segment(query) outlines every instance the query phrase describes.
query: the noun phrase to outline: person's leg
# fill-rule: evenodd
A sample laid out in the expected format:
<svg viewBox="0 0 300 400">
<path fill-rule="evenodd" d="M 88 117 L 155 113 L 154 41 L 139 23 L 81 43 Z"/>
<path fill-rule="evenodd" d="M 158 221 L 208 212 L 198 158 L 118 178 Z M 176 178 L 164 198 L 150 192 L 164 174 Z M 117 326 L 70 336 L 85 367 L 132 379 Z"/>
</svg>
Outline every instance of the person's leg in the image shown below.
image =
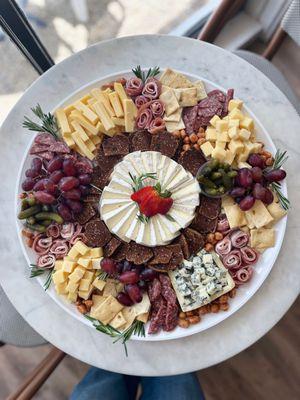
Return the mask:
<svg viewBox="0 0 300 400">
<path fill-rule="evenodd" d="M 142 393 L 141 400 L 205 400 L 205 398 L 200 385 L 197 378 L 196 374 L 192 373 L 177 375 L 176 376 L 156 377 L 145 377 L 141 378 L 142 388 Z"/>
<path fill-rule="evenodd" d="M 111 372 L 96 368 L 91 368 L 88 372 L 83 379 L 75 388 L 71 395 L 70 400 L 129 400 L 129 398 L 125 381 L 123 375 Z"/>
</svg>

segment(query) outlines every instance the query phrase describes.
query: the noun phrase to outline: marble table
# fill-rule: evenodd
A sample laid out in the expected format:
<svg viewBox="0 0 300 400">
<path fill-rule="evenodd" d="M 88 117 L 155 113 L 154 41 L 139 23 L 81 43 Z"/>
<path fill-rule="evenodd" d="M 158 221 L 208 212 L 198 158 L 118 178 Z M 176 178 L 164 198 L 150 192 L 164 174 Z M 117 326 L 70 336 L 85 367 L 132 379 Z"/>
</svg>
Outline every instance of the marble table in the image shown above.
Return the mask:
<svg viewBox="0 0 300 400">
<path fill-rule="evenodd" d="M 202 369 L 220 362 L 244 350 L 268 332 L 287 311 L 297 296 L 300 288 L 299 255 L 300 180 L 297 176 L 300 166 L 299 118 L 285 96 L 261 73 L 245 61 L 218 47 L 191 39 L 157 35 L 149 36 L 145 35 L 102 42 L 77 53 L 49 70 L 30 87 L 12 110 L 1 128 L 0 164 L 1 202 L 1 235 L 0 250 L 2 256 L 0 282 L 13 305 L 29 324 L 48 341 L 65 352 L 89 364 L 109 370 L 129 374 L 150 375 L 167 375 Z M 236 91 L 236 96 L 242 98 L 263 123 L 278 147 L 287 149 L 290 157 L 287 164 L 289 196 L 292 204 L 285 239 L 279 256 L 270 274 L 263 285 L 245 306 L 222 323 L 208 330 L 186 338 L 164 342 L 133 342 L 128 343 L 129 359 L 125 358 L 123 347 L 112 343 L 111 339 L 82 324 L 64 312 L 44 291 L 38 283 L 27 278 L 27 267 L 18 242 L 14 217 L 15 187 L 19 164 L 30 138 L 21 128 L 21 120 L 38 101 L 45 110 L 50 110 L 68 95 L 82 86 L 102 76 L 130 68 L 139 64 L 146 66 L 159 65 L 163 68 L 168 66 L 204 77 L 226 88 L 233 87 Z"/>
</svg>

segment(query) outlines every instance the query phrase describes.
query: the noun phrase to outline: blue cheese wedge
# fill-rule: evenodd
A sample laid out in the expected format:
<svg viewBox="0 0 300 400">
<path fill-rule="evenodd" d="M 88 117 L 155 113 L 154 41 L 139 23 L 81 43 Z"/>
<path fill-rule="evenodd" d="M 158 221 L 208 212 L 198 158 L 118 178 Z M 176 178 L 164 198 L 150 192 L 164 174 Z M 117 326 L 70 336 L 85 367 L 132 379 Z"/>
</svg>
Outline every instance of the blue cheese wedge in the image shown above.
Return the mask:
<svg viewBox="0 0 300 400">
<path fill-rule="evenodd" d="M 235 285 L 234 282 L 229 273 L 215 253 L 209 253 L 202 249 L 197 255 L 188 260 L 184 260 L 183 264 L 175 270 L 168 272 L 182 310 L 185 312 L 190 311 L 205 305 L 211 302 L 217 298 L 233 289 Z"/>
</svg>

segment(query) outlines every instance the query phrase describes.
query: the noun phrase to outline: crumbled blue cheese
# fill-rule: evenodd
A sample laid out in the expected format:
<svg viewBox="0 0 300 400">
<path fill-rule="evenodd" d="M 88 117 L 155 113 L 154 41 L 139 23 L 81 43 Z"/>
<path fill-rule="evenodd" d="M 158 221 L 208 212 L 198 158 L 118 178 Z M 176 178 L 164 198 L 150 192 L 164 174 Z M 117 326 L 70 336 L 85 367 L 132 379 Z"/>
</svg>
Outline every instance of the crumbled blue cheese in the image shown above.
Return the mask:
<svg viewBox="0 0 300 400">
<path fill-rule="evenodd" d="M 180 304 L 183 311 L 189 311 L 209 303 L 223 294 L 228 292 L 234 287 L 234 283 L 229 273 L 215 253 L 209 253 L 202 249 L 198 254 L 188 260 L 184 260 L 183 264 L 178 268 L 176 270 L 169 273 L 173 286 L 176 292 Z"/>
</svg>

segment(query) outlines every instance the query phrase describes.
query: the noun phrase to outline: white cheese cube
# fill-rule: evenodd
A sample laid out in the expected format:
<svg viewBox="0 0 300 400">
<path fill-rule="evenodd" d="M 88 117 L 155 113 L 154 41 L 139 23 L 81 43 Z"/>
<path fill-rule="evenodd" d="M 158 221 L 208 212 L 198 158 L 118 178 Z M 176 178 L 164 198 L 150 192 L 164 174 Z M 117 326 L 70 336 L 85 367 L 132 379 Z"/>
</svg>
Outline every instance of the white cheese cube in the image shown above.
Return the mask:
<svg viewBox="0 0 300 400">
<path fill-rule="evenodd" d="M 237 154 L 242 152 L 244 148 L 244 144 L 241 141 L 237 140 L 231 140 L 228 147 L 230 147 L 229 148 L 233 154 Z"/>
<path fill-rule="evenodd" d="M 206 130 L 205 135 L 206 139 L 210 141 L 216 141 L 217 137 L 217 133 L 215 128 L 209 127 Z"/>
<path fill-rule="evenodd" d="M 232 109 L 229 113 L 229 117 L 232 119 L 238 119 L 240 121 L 245 118 L 244 117 L 243 113 L 237 108 Z"/>
<path fill-rule="evenodd" d="M 240 128 L 239 127 L 239 123 L 240 123 L 239 119 L 229 118 L 228 128 L 229 126 L 229 128 L 234 127 Z"/>
<path fill-rule="evenodd" d="M 210 142 L 208 141 L 206 142 L 200 146 L 201 149 L 205 156 L 207 157 L 211 155 L 214 149 Z"/>
<path fill-rule="evenodd" d="M 216 147 L 212 152 L 212 157 L 218 159 L 220 161 L 224 161 L 226 157 L 226 151 L 220 147 Z"/>
<path fill-rule="evenodd" d="M 227 131 L 223 131 L 221 132 L 217 131 L 217 141 L 228 142 L 230 141 L 229 135 L 228 135 Z"/>
</svg>

